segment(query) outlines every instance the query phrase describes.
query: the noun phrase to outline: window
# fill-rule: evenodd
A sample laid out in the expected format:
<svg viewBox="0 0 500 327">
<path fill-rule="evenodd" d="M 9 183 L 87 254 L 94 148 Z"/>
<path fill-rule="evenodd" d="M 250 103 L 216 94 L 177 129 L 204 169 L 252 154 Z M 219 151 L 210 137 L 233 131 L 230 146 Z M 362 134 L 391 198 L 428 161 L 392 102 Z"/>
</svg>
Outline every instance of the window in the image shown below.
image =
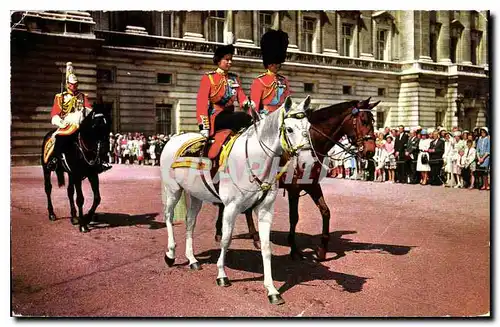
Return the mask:
<svg viewBox="0 0 500 327">
<path fill-rule="evenodd" d="M 443 122 L 443 112 L 439 111 L 436 111 L 435 114 L 435 122 L 436 126 L 442 126 Z"/>
<path fill-rule="evenodd" d="M 343 94 L 346 95 L 352 95 L 352 86 L 348 85 L 344 85 L 343 88 Z"/>
<path fill-rule="evenodd" d="M 272 29 L 273 25 L 273 13 L 271 12 L 270 12 L 263 11 L 259 12 L 259 42 L 262 35 L 268 31 L 270 29 Z"/>
<path fill-rule="evenodd" d="M 458 42 L 458 37 L 451 37 L 450 42 L 451 43 L 450 50 L 450 59 L 452 63 L 456 63 L 457 46 Z"/>
<path fill-rule="evenodd" d="M 172 35 L 173 27 L 173 14 L 170 12 L 162 12 L 161 15 L 161 36 L 170 37 L 174 35 Z"/>
<path fill-rule="evenodd" d="M 349 24 L 342 24 L 342 51 L 341 55 L 346 56 L 351 56 L 351 52 L 350 50 L 352 41 L 353 33 L 353 25 Z"/>
<path fill-rule="evenodd" d="M 441 88 L 436 88 L 435 91 L 435 97 L 445 97 L 445 90 Z"/>
<path fill-rule="evenodd" d="M 224 33 L 225 15 L 225 11 L 209 11 L 208 24 L 208 33 L 209 41 L 224 43 Z"/>
<path fill-rule="evenodd" d="M 304 92 L 314 92 L 314 83 L 304 83 Z"/>
<path fill-rule="evenodd" d="M 429 36 L 429 41 L 430 55 L 431 59 L 435 62 L 437 61 L 437 36 L 436 32 L 433 32 L 432 29 L 433 29 L 431 25 L 431 32 Z"/>
<path fill-rule="evenodd" d="M 429 14 L 429 19 L 430 23 L 429 28 L 430 28 L 429 35 L 429 43 L 430 55 L 431 59 L 435 62 L 437 62 L 437 44 L 438 36 L 440 28 L 440 24 L 438 23 L 437 22 L 437 12 L 435 11 L 430 11 Z"/>
<path fill-rule="evenodd" d="M 316 20 L 312 18 L 304 18 L 303 21 L 303 29 L 302 33 L 303 39 L 302 41 L 303 45 L 303 51 L 308 52 L 313 52 L 313 40 L 314 36 L 315 24 Z"/>
<path fill-rule="evenodd" d="M 473 65 L 477 65 L 478 64 L 477 55 L 479 51 L 480 42 L 481 38 L 481 32 L 476 30 L 472 30 L 471 33 L 471 61 Z"/>
<path fill-rule="evenodd" d="M 376 116 L 376 127 L 377 129 L 382 128 L 384 127 L 385 121 L 385 116 L 384 111 L 377 111 Z M 380 109 L 379 107 L 378 109 Z"/>
<path fill-rule="evenodd" d="M 167 135 L 172 133 L 171 118 L 172 107 L 173 108 L 172 104 L 156 104 L 155 121 L 156 122 L 155 131 L 156 134 L 163 134 Z"/>
<path fill-rule="evenodd" d="M 378 30 L 377 33 L 377 53 L 376 51 L 377 56 L 376 59 L 381 60 L 386 60 L 385 54 L 386 46 L 386 41 L 388 33 L 387 30 Z"/>
<path fill-rule="evenodd" d="M 157 76 L 157 83 L 162 84 L 172 84 L 172 74 L 168 73 L 158 73 Z"/>
<path fill-rule="evenodd" d="M 384 88 L 378 88 L 378 96 L 385 96 L 386 93 L 386 89 Z"/>
<path fill-rule="evenodd" d="M 100 83 L 113 83 L 114 81 L 114 76 L 113 71 L 112 69 L 98 68 L 97 71 L 97 82 Z"/>
</svg>

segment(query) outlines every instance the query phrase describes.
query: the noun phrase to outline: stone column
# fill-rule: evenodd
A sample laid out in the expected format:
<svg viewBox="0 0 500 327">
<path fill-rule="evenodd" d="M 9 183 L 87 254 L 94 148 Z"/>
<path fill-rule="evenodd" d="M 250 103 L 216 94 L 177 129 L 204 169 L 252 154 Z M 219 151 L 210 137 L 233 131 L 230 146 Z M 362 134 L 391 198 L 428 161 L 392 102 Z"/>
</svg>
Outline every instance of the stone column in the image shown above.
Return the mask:
<svg viewBox="0 0 500 327">
<path fill-rule="evenodd" d="M 337 27 L 336 16 L 335 12 L 329 11 L 324 12 L 325 17 L 325 21 L 323 22 L 322 31 L 323 48 L 322 50 L 324 54 L 338 55 L 337 46 Z"/>
<path fill-rule="evenodd" d="M 238 45 L 244 44 L 246 45 L 250 45 L 254 44 L 253 29 L 253 25 L 258 25 L 258 21 L 253 23 L 253 17 L 254 13 L 251 11 L 234 11 L 234 31 L 236 43 Z"/>
<path fill-rule="evenodd" d="M 359 34 L 360 40 L 360 57 L 363 58 L 372 59 L 374 58 L 373 35 L 372 28 L 373 30 L 372 15 L 372 11 L 361 11 L 362 16 L 362 20 L 365 26 L 361 30 Z"/>
<path fill-rule="evenodd" d="M 288 49 L 290 51 L 298 50 L 298 41 L 297 24 L 298 18 L 297 11 L 292 11 L 290 10 L 283 14 L 282 19 L 282 30 L 288 33 L 289 38 L 289 42 Z"/>
<path fill-rule="evenodd" d="M 195 39 L 202 40 L 204 39 L 203 32 L 204 28 L 203 27 L 203 16 L 201 11 L 189 11 L 185 12 L 184 29 L 184 33 L 183 37 L 189 39 Z"/>
<path fill-rule="evenodd" d="M 432 58 L 430 56 L 430 15 L 429 11 L 420 11 L 420 30 L 419 55 L 419 59 L 425 61 L 432 61 Z"/>
<path fill-rule="evenodd" d="M 437 12 L 437 20 L 441 25 L 437 42 L 437 59 L 439 63 L 451 63 L 450 54 L 450 22 L 449 11 L 443 10 Z"/>
<path fill-rule="evenodd" d="M 461 11 L 460 16 L 460 20 L 464 27 L 461 37 L 460 48 L 460 56 L 457 61 L 464 64 L 472 65 L 471 58 L 471 24 L 470 20 L 471 18 L 470 11 L 464 10 L 466 11 Z"/>
<path fill-rule="evenodd" d="M 482 31 L 482 35 L 480 48 L 480 50 L 478 54 L 477 53 L 478 65 L 482 65 L 487 66 L 488 64 L 488 22 L 485 20 L 488 18 L 487 11 L 480 11 L 478 21 L 479 19 L 479 25 L 478 29 Z"/>
<path fill-rule="evenodd" d="M 449 80 L 447 91 L 448 104 L 446 116 L 450 118 L 446 120 L 450 125 L 445 128 L 451 128 L 455 126 L 459 126 L 460 122 L 459 121 L 457 115 L 457 111 L 460 111 L 459 105 L 460 107 L 462 104 L 457 105 L 458 93 L 458 77 Z"/>
<path fill-rule="evenodd" d="M 414 11 L 408 11 L 404 10 L 406 11 L 401 11 L 400 30 L 401 39 L 400 46 L 400 59 L 403 61 L 413 61 L 415 58 L 415 36 L 414 38 L 415 30 L 415 26 Z"/>
</svg>

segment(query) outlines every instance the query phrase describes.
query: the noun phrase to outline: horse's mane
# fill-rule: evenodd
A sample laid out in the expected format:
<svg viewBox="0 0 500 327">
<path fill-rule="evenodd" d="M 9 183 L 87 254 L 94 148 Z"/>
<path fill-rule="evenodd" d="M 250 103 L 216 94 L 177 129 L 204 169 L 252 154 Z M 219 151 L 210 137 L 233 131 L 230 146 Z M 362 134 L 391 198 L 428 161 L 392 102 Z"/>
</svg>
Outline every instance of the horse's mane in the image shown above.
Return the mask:
<svg viewBox="0 0 500 327">
<path fill-rule="evenodd" d="M 328 120 L 332 117 L 339 117 L 346 109 L 354 107 L 359 101 L 353 100 L 339 103 L 318 109 L 312 112 L 309 118 L 311 124 L 322 122 Z"/>
</svg>

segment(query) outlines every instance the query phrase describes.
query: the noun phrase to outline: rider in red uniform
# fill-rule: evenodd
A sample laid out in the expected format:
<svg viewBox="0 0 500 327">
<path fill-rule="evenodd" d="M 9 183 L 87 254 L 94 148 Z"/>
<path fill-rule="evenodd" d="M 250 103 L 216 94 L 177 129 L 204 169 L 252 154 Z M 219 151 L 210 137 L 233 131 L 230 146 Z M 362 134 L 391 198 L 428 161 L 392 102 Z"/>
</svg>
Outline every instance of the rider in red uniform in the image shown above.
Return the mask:
<svg viewBox="0 0 500 327">
<path fill-rule="evenodd" d="M 261 37 L 261 46 L 264 68 L 266 68 L 266 72 L 258 76 L 253 82 L 251 86 L 251 100 L 255 103 L 256 109 L 261 116 L 266 115 L 276 110 L 282 105 L 286 98 L 291 93 L 288 81 L 283 75 L 278 74 L 282 64 L 286 59 L 286 55 L 288 44 L 288 34 L 280 30 L 269 30 Z"/>
<path fill-rule="evenodd" d="M 64 151 L 70 136 L 74 134 L 79 128 L 78 122 L 75 119 L 75 114 L 86 112 L 86 114 L 92 112 L 92 107 L 89 102 L 86 94 L 82 93 L 78 90 L 78 80 L 71 62 L 68 62 L 66 68 L 66 91 L 55 95 L 53 106 L 51 112 L 51 123 L 58 127 L 49 141 L 47 147 L 53 145 L 53 154 L 45 148 L 44 160 L 50 170 L 55 170 L 57 162 Z M 101 154 L 101 162 L 97 168 L 99 172 L 106 171 L 112 167 L 106 161 Z"/>
<path fill-rule="evenodd" d="M 242 85 L 239 78 L 236 74 L 228 72 L 232 65 L 232 57 L 234 53 L 234 46 L 230 44 L 219 47 L 214 53 L 213 62 L 219 67 L 214 71 L 208 72 L 202 77 L 197 98 L 197 118 L 201 134 L 206 137 L 213 136 L 217 130 L 226 129 L 237 131 L 242 128 L 250 126 L 252 122 L 252 117 L 243 111 L 235 111 L 234 102 L 237 100 L 241 108 L 245 110 L 252 107 L 251 103 L 243 92 Z"/>
</svg>

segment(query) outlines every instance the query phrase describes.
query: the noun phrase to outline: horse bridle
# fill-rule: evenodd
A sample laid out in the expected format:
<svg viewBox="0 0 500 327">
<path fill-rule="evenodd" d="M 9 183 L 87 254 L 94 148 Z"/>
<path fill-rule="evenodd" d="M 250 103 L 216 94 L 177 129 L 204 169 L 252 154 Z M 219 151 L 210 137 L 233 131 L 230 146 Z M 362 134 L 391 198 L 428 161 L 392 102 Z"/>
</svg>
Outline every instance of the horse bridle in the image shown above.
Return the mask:
<svg viewBox="0 0 500 327">
<path fill-rule="evenodd" d="M 91 151 L 93 150 L 87 148 L 87 147 L 81 138 L 81 134 L 79 132 L 78 137 L 78 141 L 77 145 L 85 161 L 89 166 L 93 166 L 97 163 L 99 163 L 100 157 L 99 158 L 100 152 L 100 150 L 102 142 L 101 140 L 97 141 L 97 146 L 95 158 L 91 160 L 88 160 L 85 154 L 84 148 L 87 151 Z M 106 119 L 102 113 L 97 113 L 97 115 L 94 111 L 92 114 L 92 120 L 99 117 L 103 117 L 105 123 L 106 123 Z"/>
<path fill-rule="evenodd" d="M 299 119 L 303 119 L 307 117 L 305 113 L 303 112 L 294 113 L 290 114 L 282 112 L 281 115 L 280 134 L 279 136 L 281 144 L 285 154 L 287 154 L 288 158 L 286 163 L 274 179 L 274 181 L 270 183 L 262 181 L 259 177 L 255 175 L 251 168 L 249 161 L 248 148 L 248 135 L 245 142 L 245 161 L 247 169 L 251 175 L 250 180 L 251 183 L 255 182 L 259 185 L 260 189 L 259 191 L 264 191 L 263 196 L 253 205 L 256 206 L 261 202 L 276 180 L 277 181 L 287 169 L 292 158 L 297 156 L 299 151 L 307 145 L 308 142 L 293 146 L 286 134 L 284 121 L 290 118 Z M 258 138 L 259 144 L 267 157 L 273 157 L 266 152 L 264 147 L 268 149 L 271 153 L 275 155 L 277 154 L 273 151 Z M 310 140 L 303 130 L 302 136 L 308 140 L 310 145 Z M 257 134 L 257 129 L 254 130 Z"/>
<path fill-rule="evenodd" d="M 370 135 L 358 135 L 357 120 L 359 112 L 371 112 L 371 109 L 361 109 L 357 107 L 359 105 L 356 105 L 349 114 L 344 120 L 348 119 L 349 115 L 352 119 L 353 128 L 355 135 L 355 141 L 352 136 L 348 135 L 347 136 L 351 144 L 356 144 L 358 150 L 355 152 L 345 147 L 345 145 L 338 141 L 333 140 L 332 138 L 311 124 L 311 128 L 316 132 L 330 141 L 335 144 L 342 148 L 344 152 L 351 154 L 352 156 L 361 157 L 359 152 L 363 151 L 363 142 L 367 141 L 371 139 L 375 140 L 375 137 Z M 314 160 L 325 168 L 329 169 L 329 167 L 325 167 L 323 163 L 318 159 L 318 154 L 324 157 L 328 156 L 327 154 L 323 154 L 317 151 L 314 147 L 311 136 L 309 130 L 309 136 L 311 148 L 312 155 Z M 343 122 L 332 135 L 335 135 L 338 133 L 343 126 L 344 122 Z"/>
</svg>

